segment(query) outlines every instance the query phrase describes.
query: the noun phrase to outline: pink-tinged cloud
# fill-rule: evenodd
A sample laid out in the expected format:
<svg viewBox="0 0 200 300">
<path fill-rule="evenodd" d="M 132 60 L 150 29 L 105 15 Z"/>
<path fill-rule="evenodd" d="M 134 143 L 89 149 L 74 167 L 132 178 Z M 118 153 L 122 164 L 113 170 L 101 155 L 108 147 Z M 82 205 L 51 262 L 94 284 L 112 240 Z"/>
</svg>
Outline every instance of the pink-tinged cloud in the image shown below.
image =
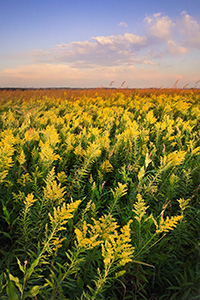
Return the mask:
<svg viewBox="0 0 200 300">
<path fill-rule="evenodd" d="M 73 68 L 69 67 L 65 65 L 43 64 L 33 64 L 29 65 L 23 65 L 16 68 L 11 68 L 3 70 L 0 74 L 0 87 L 7 86 L 26 86 L 35 87 L 54 86 L 60 85 L 68 86 L 68 82 L 71 84 L 78 84 L 82 76 L 81 72 Z"/>
<path fill-rule="evenodd" d="M 167 52 L 172 55 L 174 56 L 176 55 L 185 54 L 187 52 L 187 48 L 184 47 L 177 44 L 176 43 L 175 41 L 171 40 L 169 40 L 168 43 L 167 48 Z"/>
<path fill-rule="evenodd" d="M 57 78 L 66 78 L 68 77 L 73 79 L 78 77 L 77 76 L 78 72 L 76 70 L 65 65 L 42 64 L 41 64 L 34 64 L 30 65 L 26 65 L 18 67 L 14 69 L 10 68 L 11 69 L 6 69 L 2 72 L 0 74 L 8 77 L 12 77 L 16 76 L 18 78 L 27 78 L 34 79 L 41 78 L 45 77 L 47 79 L 51 78 L 52 74 L 55 72 Z"/>
<path fill-rule="evenodd" d="M 191 81 L 191 73 L 189 78 L 185 78 L 179 73 L 162 72 L 158 69 L 150 70 L 143 68 L 136 68 L 133 66 L 117 66 L 97 67 L 85 70 L 81 69 L 75 69 L 64 65 L 42 64 L 40 65 L 29 65 L 23 66 L 13 69 L 7 69 L 0 73 L 0 86 L 33 87 L 44 87 L 49 86 L 58 87 L 62 86 L 69 87 L 87 87 L 108 86 L 112 79 L 115 83 L 114 87 L 120 87 L 121 83 L 126 80 L 126 84 L 130 87 L 155 87 L 166 86 L 172 87 L 174 83 L 177 79 L 181 79 L 183 85 L 189 82 L 189 83 L 194 84 Z M 6 84 L 8 81 L 10 85 Z M 197 76 L 193 79 L 196 80 Z"/>
</svg>

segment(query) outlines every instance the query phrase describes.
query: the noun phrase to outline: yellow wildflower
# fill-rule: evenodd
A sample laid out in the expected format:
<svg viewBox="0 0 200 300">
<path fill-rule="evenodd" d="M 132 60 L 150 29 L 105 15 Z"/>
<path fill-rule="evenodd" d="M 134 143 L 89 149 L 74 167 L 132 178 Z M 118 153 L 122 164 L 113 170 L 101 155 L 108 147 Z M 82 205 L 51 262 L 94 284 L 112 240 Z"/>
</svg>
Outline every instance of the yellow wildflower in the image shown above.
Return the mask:
<svg viewBox="0 0 200 300">
<path fill-rule="evenodd" d="M 156 226 L 156 233 L 168 232 L 169 230 L 173 230 L 176 226 L 179 220 L 180 220 L 184 217 L 180 216 L 173 216 L 170 218 L 167 216 L 165 220 L 164 219 L 161 215 L 159 225 L 154 219 L 154 222 Z"/>
<path fill-rule="evenodd" d="M 18 158 L 19 164 L 22 165 L 26 162 L 26 159 L 23 149 L 22 149 Z"/>
<path fill-rule="evenodd" d="M 110 160 L 104 160 L 102 164 L 100 166 L 100 171 L 103 173 L 107 173 L 112 172 L 113 168 L 113 167 L 109 161 Z"/>
<path fill-rule="evenodd" d="M 54 207 L 53 217 L 50 213 L 48 214 L 49 216 L 52 227 L 57 229 L 57 231 L 64 230 L 65 230 L 65 227 L 63 227 L 68 221 L 69 219 L 73 218 L 73 213 L 78 207 L 81 201 L 80 200 L 76 200 L 78 201 L 68 204 L 67 203 L 67 208 L 65 203 L 61 206 L 63 207 L 58 206 L 57 208 Z"/>
<path fill-rule="evenodd" d="M 22 174 L 21 178 L 20 178 L 16 181 L 23 186 L 25 186 L 29 183 L 33 181 L 32 180 L 31 177 L 29 173 L 25 173 L 27 174 Z"/>
<path fill-rule="evenodd" d="M 49 164 L 50 164 L 59 159 L 60 159 L 60 156 L 59 155 L 54 153 L 54 151 L 51 146 L 49 142 L 48 141 L 44 143 L 41 141 L 40 140 L 40 144 L 39 144 L 41 148 L 40 157 L 42 162 Z"/>
<path fill-rule="evenodd" d="M 25 207 L 28 208 L 33 205 L 36 200 L 37 202 L 37 199 L 34 199 L 34 195 L 31 193 L 27 195 L 25 200 L 24 201 Z"/>
</svg>

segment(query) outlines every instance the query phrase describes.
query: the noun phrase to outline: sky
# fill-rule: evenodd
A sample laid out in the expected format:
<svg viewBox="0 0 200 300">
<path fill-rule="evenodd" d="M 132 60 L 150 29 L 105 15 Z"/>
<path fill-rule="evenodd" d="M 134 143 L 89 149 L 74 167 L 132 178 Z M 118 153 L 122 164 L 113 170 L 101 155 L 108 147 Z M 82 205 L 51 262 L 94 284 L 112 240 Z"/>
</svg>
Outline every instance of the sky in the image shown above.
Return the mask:
<svg viewBox="0 0 200 300">
<path fill-rule="evenodd" d="M 127 87 L 131 88 L 166 87 L 173 87 L 176 81 L 178 87 L 200 87 L 200 0 L 171 0 L 165 1 L 149 0 L 18 0 L 0 0 L 0 87 L 19 87 L 23 88 L 38 87 L 70 87 L 74 88 L 105 87 Z"/>
</svg>

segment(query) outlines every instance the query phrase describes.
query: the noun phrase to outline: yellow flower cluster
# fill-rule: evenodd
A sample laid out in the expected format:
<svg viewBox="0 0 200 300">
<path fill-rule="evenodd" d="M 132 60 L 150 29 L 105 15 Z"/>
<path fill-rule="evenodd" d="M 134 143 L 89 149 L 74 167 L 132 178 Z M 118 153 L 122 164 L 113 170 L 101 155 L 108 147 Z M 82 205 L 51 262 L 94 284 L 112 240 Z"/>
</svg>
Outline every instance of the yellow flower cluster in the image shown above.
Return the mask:
<svg viewBox="0 0 200 300">
<path fill-rule="evenodd" d="M 115 232 L 115 234 L 109 237 L 109 239 L 105 241 L 105 243 L 101 245 L 102 249 L 102 255 L 104 259 L 104 261 L 105 269 L 109 267 L 109 265 L 115 263 L 117 267 L 123 266 L 132 260 L 133 255 L 134 251 L 134 247 L 132 247 L 131 240 L 131 232 L 130 225 L 133 221 L 131 219 L 127 224 L 120 229 L 121 233 L 122 234 L 118 234 L 118 232 Z"/>
<path fill-rule="evenodd" d="M 161 215 L 159 224 L 157 223 L 155 219 L 154 218 L 154 222 L 156 226 L 156 233 L 168 232 L 169 230 L 173 230 L 176 226 L 179 221 L 184 217 L 180 216 L 173 216 L 170 218 L 167 216 L 165 220 L 164 219 Z"/>
<path fill-rule="evenodd" d="M 29 173 L 25 173 L 27 174 L 22 174 L 21 178 L 20 178 L 16 181 L 23 186 L 25 187 L 26 185 L 32 182 L 32 181 L 31 177 Z"/>
<path fill-rule="evenodd" d="M 82 229 L 75 228 L 77 243 L 78 241 L 77 247 L 85 249 L 91 249 L 101 244 L 102 254 L 104 262 L 105 270 L 110 265 L 115 263 L 117 267 L 122 266 L 131 261 L 134 250 L 131 244 L 130 229 L 131 220 L 124 226 L 120 229 L 121 233 L 118 233 L 117 229 L 119 226 L 115 220 L 111 215 L 106 215 L 97 220 L 93 220 L 93 225 L 88 224 L 84 221 Z"/>
<path fill-rule="evenodd" d="M 60 205 L 64 200 L 65 191 L 65 187 L 61 187 L 61 183 L 57 183 L 55 173 L 55 168 L 53 167 L 49 172 L 45 181 L 46 185 L 47 186 L 43 188 L 44 194 L 44 199 L 50 202 L 53 207 L 55 204 L 59 204 Z M 64 172 L 63 173 L 59 173 L 57 177 L 61 180 L 63 180 L 67 177 L 66 176 Z"/>
<path fill-rule="evenodd" d="M 51 146 L 49 142 L 50 141 L 46 141 L 44 144 L 41 140 L 39 145 L 40 145 L 41 150 L 40 155 L 41 161 L 43 164 L 50 165 L 55 161 L 61 158 L 60 157 L 59 155 L 54 153 L 54 151 Z"/>
<path fill-rule="evenodd" d="M 28 194 L 24 202 L 25 206 L 28 207 L 32 206 L 33 205 L 36 200 L 37 202 L 37 199 L 34 199 L 34 195 L 31 193 L 29 194 Z"/>
<path fill-rule="evenodd" d="M 98 234 L 92 235 L 90 233 L 88 237 L 88 224 L 87 226 L 86 221 L 83 222 L 82 230 L 75 228 L 76 239 L 77 239 L 78 244 L 77 246 L 86 250 L 87 249 L 91 249 L 97 246 L 102 242 L 101 240 L 97 240 L 99 236 Z"/>
<path fill-rule="evenodd" d="M 134 207 L 133 211 L 136 215 L 135 218 L 140 224 L 141 220 L 145 214 L 147 209 L 148 209 L 149 206 L 146 206 L 146 205 L 140 194 L 138 194 L 137 197 L 137 202 L 132 206 Z"/>
<path fill-rule="evenodd" d="M 23 212 L 24 219 L 25 219 L 27 215 L 30 210 L 31 206 L 38 200 L 36 199 L 34 199 L 34 195 L 31 193 L 27 195 L 24 201 L 24 206 L 25 204 Z"/>
<path fill-rule="evenodd" d="M 177 166 L 183 163 L 185 158 L 186 152 L 184 151 L 180 151 L 182 150 L 178 151 L 176 151 L 178 150 L 174 151 L 170 153 L 166 156 L 165 154 L 164 157 L 161 157 L 161 165 L 164 166 L 165 166 L 165 168 Z"/>
<path fill-rule="evenodd" d="M 2 182 L 7 175 L 10 168 L 13 164 L 12 156 L 13 156 L 15 150 L 14 145 L 16 142 L 16 140 L 12 133 L 12 132 L 9 128 L 8 130 L 2 131 L 0 135 L 1 138 L 0 143 L 0 183 Z"/>
<path fill-rule="evenodd" d="M 127 184 L 121 184 L 119 181 L 118 185 L 119 186 L 114 189 L 116 190 L 113 190 L 111 189 L 114 199 L 118 200 L 119 199 L 125 195 L 126 195 L 127 191 Z"/>
<path fill-rule="evenodd" d="M 60 182 L 59 185 L 56 180 L 53 180 L 53 181 L 49 183 L 49 181 L 46 186 L 45 188 L 44 186 L 44 197 L 45 199 L 50 201 L 53 205 L 57 202 L 60 205 L 64 200 L 65 191 L 65 187 L 61 187 L 61 186 Z"/>
<path fill-rule="evenodd" d="M 183 215 L 183 213 L 185 209 L 189 207 L 189 205 L 188 205 L 190 201 L 190 199 L 185 199 L 181 198 L 177 200 L 179 204 L 181 211 L 182 217 Z"/>
<path fill-rule="evenodd" d="M 65 203 L 61 206 L 63 207 L 58 206 L 57 208 L 55 207 L 54 206 L 53 213 L 53 217 L 50 213 L 48 214 L 50 219 L 51 224 L 53 229 L 56 228 L 57 231 L 64 230 L 65 230 L 64 224 L 65 225 L 68 221 L 69 219 L 73 218 L 73 214 L 74 212 L 78 207 L 81 201 L 79 200 L 76 201 L 66 205 Z"/>
</svg>

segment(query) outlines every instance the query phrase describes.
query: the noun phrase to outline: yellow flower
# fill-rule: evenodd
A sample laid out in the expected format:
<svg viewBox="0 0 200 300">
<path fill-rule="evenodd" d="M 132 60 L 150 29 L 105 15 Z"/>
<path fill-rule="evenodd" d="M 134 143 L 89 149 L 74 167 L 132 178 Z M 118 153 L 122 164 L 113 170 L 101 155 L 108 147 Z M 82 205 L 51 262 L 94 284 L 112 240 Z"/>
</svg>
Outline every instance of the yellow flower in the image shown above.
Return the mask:
<svg viewBox="0 0 200 300">
<path fill-rule="evenodd" d="M 140 224 L 141 220 L 145 214 L 147 209 L 148 209 L 149 206 L 146 206 L 146 205 L 140 194 L 137 195 L 137 199 L 138 201 L 133 205 L 134 209 L 133 211 L 136 215 L 135 218 Z"/>
<path fill-rule="evenodd" d="M 150 110 L 146 115 L 146 119 L 147 123 L 152 124 L 156 123 L 157 120 L 154 116 L 153 110 Z"/>
<path fill-rule="evenodd" d="M 52 249 L 53 251 L 57 251 L 58 249 L 58 248 L 62 247 L 62 242 L 67 238 L 63 238 L 61 239 L 57 237 L 57 238 L 54 239 L 53 242 L 52 241 L 54 247 Z"/>
<path fill-rule="evenodd" d="M 74 150 L 74 154 L 77 156 L 83 157 L 84 155 L 85 157 L 86 152 L 82 147 L 80 143 Z"/>
<path fill-rule="evenodd" d="M 32 180 L 31 177 L 29 173 L 25 173 L 27 174 L 22 174 L 21 178 L 20 178 L 16 181 L 23 186 L 25 186 L 29 183 L 33 181 Z"/>
<path fill-rule="evenodd" d="M 134 251 L 134 247 L 132 247 L 130 235 L 130 230 L 131 232 L 130 225 L 132 221 L 131 219 L 127 224 L 120 229 L 121 233 L 122 234 L 118 234 L 116 231 L 112 236 L 112 238 L 110 235 L 110 239 L 105 241 L 105 243 L 101 245 L 102 249 L 102 255 L 104 259 L 104 261 L 105 269 L 109 268 L 114 262 L 117 266 L 124 266 L 124 265 L 132 260 L 133 253 Z"/>
<path fill-rule="evenodd" d="M 23 149 L 22 149 L 18 158 L 18 160 L 21 166 L 22 165 L 26 162 L 26 159 Z"/>
<path fill-rule="evenodd" d="M 91 249 L 99 245 L 102 241 L 96 239 L 100 236 L 97 234 L 92 234 L 90 233 L 88 238 L 87 236 L 89 232 L 88 231 L 88 226 L 84 220 L 83 224 L 82 231 L 80 229 L 76 228 L 75 227 L 75 232 L 78 243 L 78 247 L 87 249 Z"/>
<path fill-rule="evenodd" d="M 181 211 L 182 217 L 183 215 L 183 213 L 186 208 L 189 207 L 188 204 L 190 201 L 190 199 L 186 199 L 186 200 L 182 198 L 176 201 L 180 202 L 179 203 L 179 204 Z"/>
<path fill-rule="evenodd" d="M 176 226 L 179 220 L 180 221 L 183 217 L 181 216 L 173 216 L 170 218 L 167 216 L 165 220 L 164 219 L 161 215 L 160 219 L 159 226 L 155 220 L 154 221 L 154 222 L 156 226 L 156 233 L 168 232 L 169 230 L 173 230 Z"/>
<path fill-rule="evenodd" d="M 59 159 L 60 159 L 60 156 L 59 155 L 54 153 L 54 151 L 51 146 L 49 142 L 50 141 L 48 141 L 44 143 L 41 141 L 40 140 L 40 144 L 39 144 L 41 148 L 40 156 L 41 160 L 43 163 L 50 164 Z"/>
<path fill-rule="evenodd" d="M 60 141 L 59 138 L 59 134 L 57 132 L 56 127 L 55 129 L 54 125 L 48 125 L 45 130 L 44 133 L 45 136 L 47 140 L 52 147 L 55 147 L 58 142 Z"/>
<path fill-rule="evenodd" d="M 115 199 L 119 199 L 125 195 L 127 194 L 127 184 L 121 184 L 119 181 L 118 185 L 119 186 L 114 189 L 116 190 L 112 190 L 111 188 L 111 191 L 113 195 L 113 196 Z"/>
<path fill-rule="evenodd" d="M 66 182 L 67 178 L 67 174 L 66 176 L 65 172 L 61 171 L 63 172 L 58 173 L 57 178 L 60 183 L 62 183 Z"/>
<path fill-rule="evenodd" d="M 37 199 L 34 199 L 34 196 L 31 192 L 30 195 L 29 193 L 24 201 L 25 206 L 28 208 L 33 205 L 36 200 L 37 202 Z"/>
<path fill-rule="evenodd" d="M 64 200 L 65 190 L 64 192 L 65 188 L 66 187 L 62 187 L 61 189 L 61 183 L 57 184 L 56 180 L 53 180 L 53 181 L 49 183 L 49 181 L 46 186 L 45 188 L 44 186 L 44 198 L 51 201 L 53 204 L 57 199 L 60 205 Z"/>
<path fill-rule="evenodd" d="M 104 175 L 104 173 L 108 173 L 113 171 L 113 167 L 109 161 L 110 160 L 104 160 L 102 164 L 100 166 L 100 170 Z"/>
<path fill-rule="evenodd" d="M 81 201 L 79 199 L 78 201 L 67 204 L 67 208 L 65 203 L 61 206 L 63 207 L 58 206 L 57 208 L 54 207 L 53 217 L 50 213 L 48 214 L 49 216 L 52 227 L 57 229 L 57 231 L 64 230 L 65 230 L 65 227 L 63 227 L 68 221 L 69 219 L 73 218 L 73 213 L 78 207 Z"/>
<path fill-rule="evenodd" d="M 98 234 L 100 238 L 104 240 L 108 240 L 113 234 L 118 226 L 117 223 L 114 218 L 110 215 L 104 215 L 106 216 L 102 216 L 99 220 L 96 220 L 92 218 L 94 225 L 87 224 L 89 225 L 87 226 L 91 228 L 90 234 Z"/>
<path fill-rule="evenodd" d="M 165 167 L 166 168 L 174 166 L 177 166 L 183 163 L 185 158 L 186 152 L 184 151 L 175 151 L 170 153 L 166 156 L 165 154 L 162 158 L 161 156 L 161 166 Z"/>
</svg>

